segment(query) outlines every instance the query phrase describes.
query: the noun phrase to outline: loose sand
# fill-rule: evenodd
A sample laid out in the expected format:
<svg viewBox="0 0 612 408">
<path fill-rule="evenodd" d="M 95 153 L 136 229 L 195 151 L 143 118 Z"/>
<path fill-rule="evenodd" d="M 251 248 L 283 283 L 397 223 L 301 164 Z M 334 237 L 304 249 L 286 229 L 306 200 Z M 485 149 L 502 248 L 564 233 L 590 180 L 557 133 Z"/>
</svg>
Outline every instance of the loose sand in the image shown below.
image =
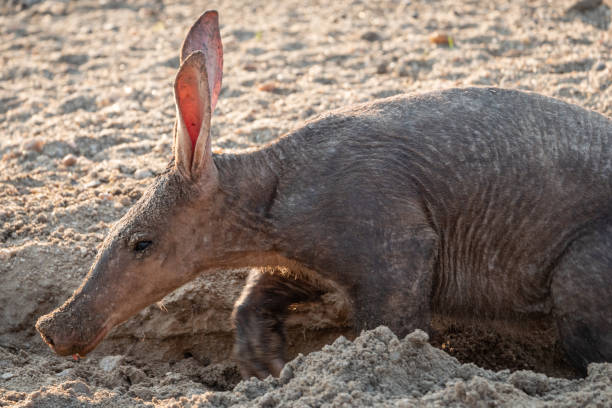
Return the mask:
<svg viewBox="0 0 612 408">
<path fill-rule="evenodd" d="M 292 129 L 303 120 L 325 110 L 395 94 L 471 85 L 519 88 L 553 96 L 612 116 L 612 39 L 610 2 L 585 10 L 568 10 L 573 1 L 324 1 L 222 1 L 185 3 L 170 1 L 72 1 L 0 0 L 0 406 L 56 407 L 61 406 L 265 406 L 478 406 L 483 405 L 604 406 L 612 401 L 611 364 L 591 365 L 588 378 L 578 380 L 564 361 L 552 327 L 535 325 L 528 335 L 514 336 L 511 327 L 492 328 L 436 320 L 430 347 L 420 332 L 399 340 L 383 327 L 365 333 L 350 343 L 351 336 L 346 307 L 332 294 L 326 295 L 322 304 L 300 305 L 289 321 L 289 355 L 304 354 L 288 364 L 280 379 L 241 381 L 231 360 L 232 330 L 228 317 L 248 271 L 220 272 L 199 278 L 115 329 L 93 354 L 79 362 L 53 356 L 34 331 L 35 319 L 63 302 L 81 282 L 108 227 L 124 213 L 169 160 L 174 111 L 171 86 L 178 63 L 178 48 L 188 28 L 204 9 L 219 9 L 225 53 L 225 76 L 212 130 L 216 150 L 251 149 Z"/>
</svg>

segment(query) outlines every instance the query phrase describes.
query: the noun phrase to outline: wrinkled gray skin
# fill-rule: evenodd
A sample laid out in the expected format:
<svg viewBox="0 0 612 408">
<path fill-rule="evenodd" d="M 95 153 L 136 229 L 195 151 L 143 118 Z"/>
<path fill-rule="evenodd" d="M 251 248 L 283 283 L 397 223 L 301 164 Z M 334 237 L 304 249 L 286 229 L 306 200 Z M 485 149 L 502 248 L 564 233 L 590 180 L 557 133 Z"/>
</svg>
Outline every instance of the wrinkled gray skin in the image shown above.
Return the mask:
<svg viewBox="0 0 612 408">
<path fill-rule="evenodd" d="M 108 330 L 197 275 L 214 269 L 240 267 L 270 267 L 253 272 L 233 313 L 237 332 L 235 352 L 244 376 L 278 374 L 283 364 L 283 323 L 290 304 L 315 299 L 331 287 L 342 290 L 352 303 L 355 331 L 387 324 L 400 337 L 417 328 L 428 330 L 432 313 L 461 317 L 516 320 L 549 318 L 555 321 L 569 361 L 584 373 L 588 362 L 612 360 L 612 121 L 601 115 L 545 96 L 502 89 L 466 88 L 409 96 L 398 96 L 324 114 L 268 146 L 252 153 L 211 155 L 209 136 L 205 124 L 192 157 L 201 154 L 199 167 L 189 169 L 180 155 L 110 232 L 89 275 L 70 300 L 36 324 L 43 337 L 59 354 L 88 353 L 104 336 Z M 179 115 L 175 151 L 188 150 L 182 131 L 180 89 L 176 87 Z M 153 242 L 145 250 L 137 250 L 134 244 L 144 239 Z M 208 90 L 201 87 L 204 100 L 211 100 Z"/>
</svg>

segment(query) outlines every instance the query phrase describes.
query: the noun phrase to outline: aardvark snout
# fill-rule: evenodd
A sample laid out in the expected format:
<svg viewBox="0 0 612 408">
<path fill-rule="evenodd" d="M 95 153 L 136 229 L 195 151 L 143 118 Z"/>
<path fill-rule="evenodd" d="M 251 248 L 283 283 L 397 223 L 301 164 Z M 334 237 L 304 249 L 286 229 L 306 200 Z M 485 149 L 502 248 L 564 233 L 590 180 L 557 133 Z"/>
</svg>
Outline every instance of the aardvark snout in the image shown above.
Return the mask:
<svg viewBox="0 0 612 408">
<path fill-rule="evenodd" d="M 62 353 L 66 347 L 66 329 L 61 329 L 58 323 L 59 319 L 59 313 L 53 312 L 39 318 L 36 324 L 36 328 L 45 342 L 56 352 L 61 355 L 70 354 L 68 353 Z M 55 347 L 57 343 L 58 348 Z"/>
<path fill-rule="evenodd" d="M 84 356 L 96 346 L 101 341 L 108 331 L 109 326 L 102 324 L 93 324 L 93 319 L 77 317 L 68 310 L 63 310 L 61 308 L 39 318 L 36 324 L 36 328 L 45 342 L 60 356 L 77 354 Z"/>
</svg>

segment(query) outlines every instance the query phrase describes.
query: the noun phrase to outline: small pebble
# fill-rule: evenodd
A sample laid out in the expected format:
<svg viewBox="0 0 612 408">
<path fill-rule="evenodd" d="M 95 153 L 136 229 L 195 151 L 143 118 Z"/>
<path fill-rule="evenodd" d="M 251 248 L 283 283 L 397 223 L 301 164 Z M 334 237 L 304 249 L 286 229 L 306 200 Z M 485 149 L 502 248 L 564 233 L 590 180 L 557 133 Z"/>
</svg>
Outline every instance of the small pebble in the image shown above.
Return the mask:
<svg viewBox="0 0 612 408">
<path fill-rule="evenodd" d="M 153 9 L 145 7 L 143 7 L 138 10 L 138 16 L 141 18 L 149 18 L 154 17 L 156 12 Z"/>
<path fill-rule="evenodd" d="M 72 154 L 67 154 L 62 160 L 62 164 L 67 167 L 73 166 L 77 162 L 77 158 Z"/>
<path fill-rule="evenodd" d="M 434 44 L 438 45 L 442 45 L 449 46 L 449 48 L 452 43 L 452 37 L 444 33 L 434 33 L 429 37 L 429 41 Z"/>
<path fill-rule="evenodd" d="M 261 84 L 258 88 L 259 91 L 268 92 L 274 92 L 278 90 L 278 86 L 276 83 L 272 82 L 267 82 L 269 83 Z"/>
<path fill-rule="evenodd" d="M 123 358 L 123 356 L 121 355 L 115 355 L 113 356 L 107 356 L 101 359 L 99 363 L 99 367 L 105 372 L 109 372 L 115 369 Z"/>
<path fill-rule="evenodd" d="M 7 373 L 3 373 L 0 377 L 5 380 L 9 379 L 15 376 L 16 375 L 10 372 L 5 372 Z"/>
<path fill-rule="evenodd" d="M 101 181 L 98 180 L 94 180 L 90 182 L 85 184 L 84 187 L 86 188 L 90 188 L 98 186 L 101 184 Z"/>
<path fill-rule="evenodd" d="M 294 376 L 293 368 L 288 364 L 286 364 L 283 368 L 280 373 L 279 378 L 283 384 L 285 384 L 291 380 Z"/>
<path fill-rule="evenodd" d="M 6 249 L 2 249 L 4 250 L 0 250 L 0 261 L 4 261 L 8 260 L 12 257 L 14 253 Z"/>
<path fill-rule="evenodd" d="M 55 375 L 59 377 L 64 377 L 68 376 L 73 373 L 74 370 L 70 368 L 66 369 L 63 370 Z"/>
<path fill-rule="evenodd" d="M 371 31 L 365 32 L 367 33 L 362 34 L 361 39 L 371 42 L 378 41 L 382 40 L 382 38 L 377 32 Z"/>
<path fill-rule="evenodd" d="M 42 140 L 38 139 L 33 139 L 25 142 L 23 145 L 24 150 L 30 151 L 34 151 L 40 153 L 43 149 L 44 143 Z"/>
<path fill-rule="evenodd" d="M 416 346 L 422 346 L 428 342 L 429 338 L 428 334 L 423 331 L 419 329 L 418 329 L 406 336 L 406 339 Z"/>
<path fill-rule="evenodd" d="M 388 72 L 388 64 L 385 62 L 381 62 L 377 67 L 377 74 L 384 74 Z"/>
<path fill-rule="evenodd" d="M 82 381 L 78 380 L 79 381 L 74 381 L 61 384 L 60 387 L 66 390 L 71 390 L 74 394 L 79 395 L 90 395 L 91 391 L 88 385 Z"/>
<path fill-rule="evenodd" d="M 124 174 L 132 174 L 135 172 L 135 168 L 132 167 L 127 165 L 120 164 L 119 167 L 119 171 Z"/>
</svg>

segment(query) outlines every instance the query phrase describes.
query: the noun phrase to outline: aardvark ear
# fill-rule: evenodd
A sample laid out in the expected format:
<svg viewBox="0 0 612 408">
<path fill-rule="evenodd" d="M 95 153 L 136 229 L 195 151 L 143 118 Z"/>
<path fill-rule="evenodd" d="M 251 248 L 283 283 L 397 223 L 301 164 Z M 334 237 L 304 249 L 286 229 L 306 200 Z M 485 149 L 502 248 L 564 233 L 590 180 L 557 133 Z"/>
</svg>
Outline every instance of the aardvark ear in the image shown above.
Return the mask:
<svg viewBox="0 0 612 408">
<path fill-rule="evenodd" d="M 210 129 L 211 117 L 221 88 L 223 57 L 223 53 L 218 21 L 218 13 L 214 11 L 207 11 L 199 18 L 191 28 L 183 43 L 180 56 L 181 64 L 175 80 L 174 91 L 177 110 L 177 122 L 175 140 L 175 158 L 176 164 L 182 174 L 193 180 L 199 179 L 202 175 L 215 171 L 211 150 Z"/>
<path fill-rule="evenodd" d="M 208 85 L 204 54 L 200 50 L 190 54 L 181 65 L 177 74 L 174 85 L 174 94 L 177 113 L 177 119 L 175 139 L 175 163 L 180 172 L 187 178 L 195 181 L 199 180 L 201 176 L 215 171 L 212 155 L 210 135 L 211 109 L 210 91 Z"/>
<path fill-rule="evenodd" d="M 211 98 L 211 111 L 214 111 L 221 87 L 223 66 L 223 50 L 219 28 L 218 11 L 211 10 L 204 12 L 191 28 L 182 45 L 180 59 L 182 64 L 193 51 L 200 51 L 205 55 L 206 63 L 206 68 Z"/>
</svg>

